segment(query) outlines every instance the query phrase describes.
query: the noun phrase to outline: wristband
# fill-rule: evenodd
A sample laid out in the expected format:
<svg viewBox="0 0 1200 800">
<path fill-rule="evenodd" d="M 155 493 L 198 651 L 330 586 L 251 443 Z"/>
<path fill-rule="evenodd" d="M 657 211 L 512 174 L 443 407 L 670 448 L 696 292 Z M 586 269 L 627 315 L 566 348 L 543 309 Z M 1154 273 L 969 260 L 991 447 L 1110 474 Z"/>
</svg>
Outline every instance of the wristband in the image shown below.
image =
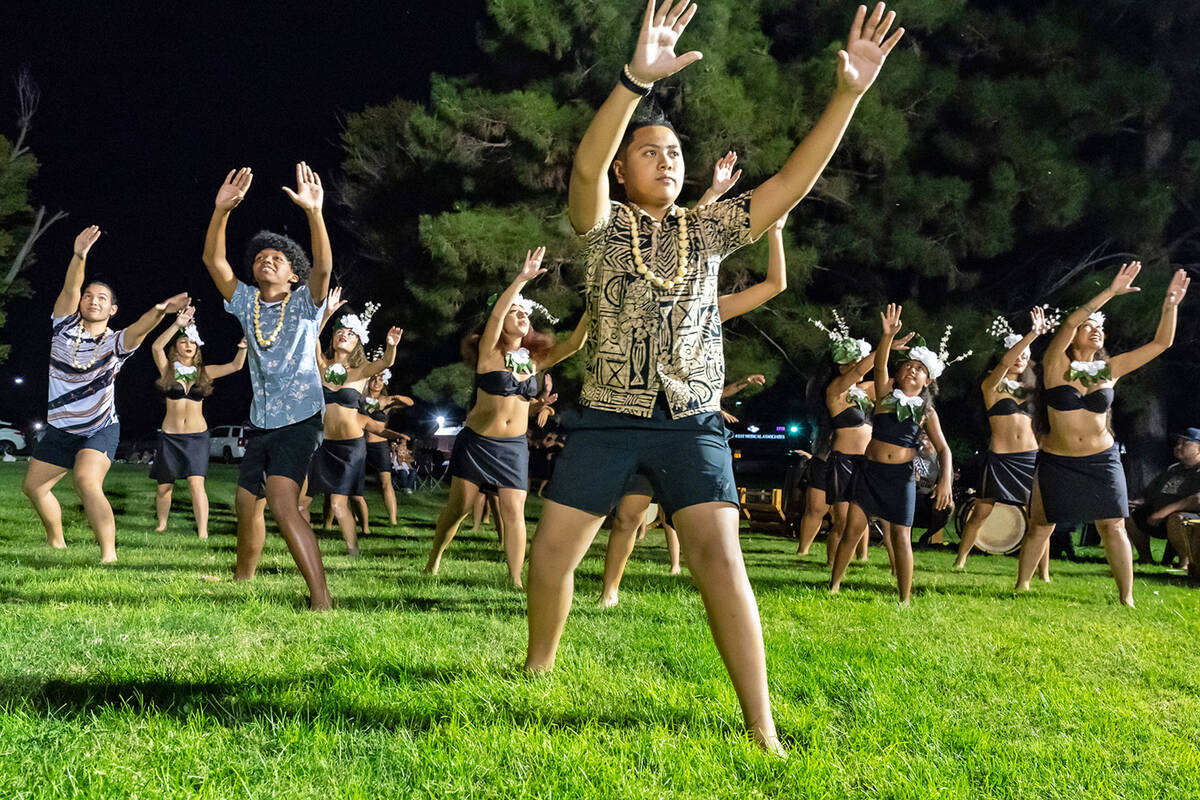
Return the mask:
<svg viewBox="0 0 1200 800">
<path fill-rule="evenodd" d="M 622 85 L 633 93 L 648 97 L 653 88 L 653 83 L 646 84 L 634 78 L 630 71 L 627 63 L 623 68 L 618 80 Z"/>
</svg>

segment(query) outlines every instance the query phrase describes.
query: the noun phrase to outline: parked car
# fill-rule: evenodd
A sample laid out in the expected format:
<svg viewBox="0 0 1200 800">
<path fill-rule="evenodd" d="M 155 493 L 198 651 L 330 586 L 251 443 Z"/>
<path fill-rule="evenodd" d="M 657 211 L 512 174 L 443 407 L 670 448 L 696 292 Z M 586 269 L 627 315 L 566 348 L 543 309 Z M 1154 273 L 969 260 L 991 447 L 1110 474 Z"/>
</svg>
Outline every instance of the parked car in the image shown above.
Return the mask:
<svg viewBox="0 0 1200 800">
<path fill-rule="evenodd" d="M 16 427 L 9 422 L 0 421 L 0 457 L 5 456 L 10 456 L 21 450 L 25 449 L 27 444 L 26 440 L 22 432 Z"/>
<path fill-rule="evenodd" d="M 219 426 L 210 430 L 210 458 L 219 458 L 228 463 L 236 460 L 240 461 L 245 455 L 245 426 L 237 425 L 233 426 Z"/>
</svg>

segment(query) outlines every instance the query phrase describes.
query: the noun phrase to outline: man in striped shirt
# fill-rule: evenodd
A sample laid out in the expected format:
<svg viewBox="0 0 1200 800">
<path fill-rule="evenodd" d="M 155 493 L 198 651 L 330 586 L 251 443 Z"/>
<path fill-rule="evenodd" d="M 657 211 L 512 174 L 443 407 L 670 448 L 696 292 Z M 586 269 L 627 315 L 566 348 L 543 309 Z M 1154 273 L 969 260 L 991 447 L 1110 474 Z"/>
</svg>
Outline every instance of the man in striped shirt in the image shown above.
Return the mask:
<svg viewBox="0 0 1200 800">
<path fill-rule="evenodd" d="M 63 286 L 52 313 L 47 420 L 47 431 L 35 447 L 22 488 L 42 520 L 50 547 L 65 549 L 59 502 L 50 490 L 71 469 L 74 473 L 74 484 L 100 548 L 102 563 L 115 562 L 115 525 L 112 509 L 103 491 L 103 483 L 118 444 L 120 428 L 115 406 L 114 379 L 126 360 L 168 313 L 175 313 L 187 306 L 190 297 L 184 292 L 156 305 L 126 329 L 113 332 L 107 324 L 118 309 L 112 288 L 99 280 L 84 285 L 86 257 L 101 232 L 95 225 L 78 234 Z"/>
</svg>

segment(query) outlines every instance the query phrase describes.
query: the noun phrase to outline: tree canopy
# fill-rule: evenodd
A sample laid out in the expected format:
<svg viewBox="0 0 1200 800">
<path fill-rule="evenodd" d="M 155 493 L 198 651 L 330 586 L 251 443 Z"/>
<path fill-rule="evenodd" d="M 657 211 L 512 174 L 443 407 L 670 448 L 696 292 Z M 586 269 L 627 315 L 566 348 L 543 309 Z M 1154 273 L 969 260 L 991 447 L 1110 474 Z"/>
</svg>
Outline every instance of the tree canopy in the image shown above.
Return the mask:
<svg viewBox="0 0 1200 800">
<path fill-rule="evenodd" d="M 907 33 L 864 100 L 837 154 L 812 193 L 791 215 L 786 232 L 789 290 L 765 307 L 725 326 L 730 375 L 761 372 L 793 397 L 826 359 L 824 335 L 805 321 L 840 307 L 857 336 L 878 339 L 878 309 L 889 300 L 904 302 L 906 325 L 937 341 L 945 323 L 955 326 L 955 351 L 974 348 L 976 355 L 949 375 L 942 394 L 971 393 L 999 347 L 985 332 L 992 315 L 1003 312 L 1022 331 L 1034 303 L 1071 307 L 1106 284 L 1120 262 L 1137 256 L 1147 264 L 1140 297 L 1113 303 L 1111 333 L 1132 345 L 1151 335 L 1171 264 L 1191 263 L 1200 251 L 1199 55 L 1186 35 L 1200 20 L 1200 6 L 1180 0 L 1146 4 L 1120 0 L 1009 1 L 979 5 L 957 0 L 914 0 L 897 9 Z M 564 215 L 572 151 L 632 50 L 642 1 L 488 0 L 489 16 L 478 38 L 493 68 L 470 77 L 434 76 L 427 106 L 398 100 L 351 115 L 345 123 L 342 199 L 361 243 L 361 256 L 380 268 L 362 271 L 365 291 L 400 306 L 410 335 L 425 348 L 455 360 L 458 335 L 483 320 L 486 298 L 512 278 L 526 249 L 545 243 L 552 271 L 528 291 L 566 321 L 581 307 L 577 244 Z M 832 0 L 708 0 L 685 32 L 684 48 L 702 50 L 705 59 L 655 87 L 653 98 L 680 131 L 689 170 L 683 201 L 694 202 L 708 184 L 714 160 L 732 148 L 746 171 L 738 189 L 751 188 L 776 171 L 819 116 L 833 88 L 835 57 L 854 8 Z M 767 262 L 762 244 L 739 251 L 722 269 L 723 291 L 760 279 Z"/>
</svg>

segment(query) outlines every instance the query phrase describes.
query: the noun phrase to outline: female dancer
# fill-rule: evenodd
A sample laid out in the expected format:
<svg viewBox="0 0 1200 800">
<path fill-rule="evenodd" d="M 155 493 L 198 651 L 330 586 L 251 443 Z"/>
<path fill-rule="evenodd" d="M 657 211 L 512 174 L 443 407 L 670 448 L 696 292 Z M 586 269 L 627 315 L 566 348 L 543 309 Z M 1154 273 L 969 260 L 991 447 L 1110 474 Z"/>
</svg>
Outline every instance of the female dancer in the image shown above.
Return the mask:
<svg viewBox="0 0 1200 800">
<path fill-rule="evenodd" d="M 1173 343 L 1178 309 L 1190 282 L 1183 270 L 1176 271 L 1167 289 L 1156 334 L 1151 343 L 1110 358 L 1104 350 L 1104 316 L 1098 310 L 1113 297 L 1141 291 L 1132 285 L 1142 266 L 1139 261 L 1123 265 L 1109 287 L 1069 316 L 1049 344 L 1043 361 L 1044 399 L 1048 412 L 1049 429 L 1041 444 L 1032 499 L 1031 526 L 1020 550 L 1017 590 L 1029 591 L 1030 579 L 1056 523 L 1095 522 L 1123 605 L 1134 607 L 1132 553 L 1124 526 L 1128 505 L 1125 477 L 1109 422 L 1115 383 L 1161 354 Z"/>
<path fill-rule="evenodd" d="M 476 397 L 463 428 L 455 440 L 450 462 L 451 485 L 449 498 L 438 519 L 431 550 L 424 572 L 437 574 L 442 557 L 463 519 L 470 513 L 481 488 L 495 487 L 500 500 L 500 518 L 510 579 L 515 587 L 521 588 L 526 545 L 524 505 L 528 487 L 528 444 L 526 438 L 532 400 L 538 396 L 536 373 L 547 370 L 581 348 L 586 337 L 587 319 L 585 314 L 570 337 L 558 343 L 531 327 L 529 316 L 535 305 L 520 295 L 523 286 L 546 271 L 540 267 L 546 248 L 541 247 L 527 254 L 522 270 L 497 300 L 477 343 L 468 342 L 467 349 L 476 344 L 475 375 Z"/>
<path fill-rule="evenodd" d="M 874 382 L 863 379 L 874 366 L 870 344 L 865 340 L 852 338 L 842 317 L 834 310 L 835 328 L 831 331 L 815 320 L 810 320 L 828 334 L 832 358 L 839 372 L 825 389 L 825 401 L 832 431 L 832 442 L 826 462 L 825 502 L 831 511 L 831 524 L 827 546 L 827 565 L 832 566 L 841 540 L 845 534 L 850 500 L 850 491 L 854 477 L 863 464 L 872 429 L 870 420 L 875 395 Z M 857 545 L 859 560 L 866 560 L 868 538 L 865 530 L 850 532 Z M 892 343 L 893 350 L 905 349 L 912 333 Z"/>
<path fill-rule="evenodd" d="M 202 408 L 204 398 L 211 394 L 213 381 L 241 370 L 246 362 L 246 339 L 240 342 L 234 359 L 229 363 L 209 366 L 204 363 L 200 349 L 203 345 L 194 322 L 195 308 L 190 306 L 178 314 L 175 325 L 169 327 L 153 342 L 152 355 L 160 374 L 157 386 L 165 398 L 166 414 L 161 427 L 155 461 L 149 475 L 157 481 L 156 509 L 159 533 L 166 529 L 175 480 L 186 479 L 190 487 L 194 515 L 199 539 L 208 539 L 208 501 L 205 485 L 209 455 L 209 434 Z"/>
<path fill-rule="evenodd" d="M 955 569 L 962 569 L 983 525 L 997 502 L 1027 508 L 1032 491 L 1037 454 L 1037 442 L 1032 423 L 1033 394 L 1036 383 L 1030 368 L 1030 346 L 1037 337 L 1049 330 L 1042 307 L 1035 307 L 1030 311 L 1031 329 L 1024 337 L 1009 331 L 1004 341 L 1007 350 L 999 363 L 981 383 L 991 435 L 981 488 L 962 533 Z M 1042 560 L 1042 577 L 1048 581 L 1048 549 Z M 1002 318 L 997 324 L 1008 325 Z"/>
<path fill-rule="evenodd" d="M 386 437 L 367 429 L 365 433 L 366 439 L 366 472 L 378 475 L 390 525 L 396 525 L 397 506 L 392 480 L 391 455 L 390 444 Z M 398 407 L 410 407 L 415 404 L 409 396 L 384 394 L 391 376 L 389 368 L 369 378 L 362 399 L 361 410 L 372 420 L 386 427 L 390 409 Z M 369 529 L 369 521 L 364 513 L 363 524 L 365 534 Z"/>
<path fill-rule="evenodd" d="M 301 504 L 302 513 L 306 513 L 312 496 L 326 492 L 351 557 L 359 556 L 354 516 L 348 505 L 348 496 L 362 495 L 366 454 L 365 429 L 372 428 L 382 436 L 393 438 L 399 435 L 387 430 L 385 425 L 360 414 L 361 392 L 370 378 L 380 373 L 394 362 L 397 345 L 402 335 L 401 328 L 391 327 L 387 334 L 387 346 L 381 359 L 369 362 L 362 347 L 368 338 L 367 324 L 354 313 L 338 318 L 328 351 L 317 351 L 317 361 L 321 376 L 325 407 L 323 422 L 324 439 L 313 457 L 308 476 L 308 486 Z M 330 296 L 325 322 L 341 306 L 340 291 L 333 289 Z"/>
<path fill-rule="evenodd" d="M 936 380 L 948 365 L 971 354 L 950 360 L 946 352 L 949 327 L 937 355 L 923 345 L 912 347 L 893 380 L 889 377 L 888 358 L 895 336 L 901 328 L 901 305 L 889 304 L 885 313 L 881 314 L 883 337 L 874 354 L 875 402 L 872 436 L 866 450 L 866 459 L 855 475 L 845 529 L 846 533 L 839 544 L 831 578 L 831 592 L 837 594 L 846 567 L 858 544 L 853 532 L 866 533 L 868 516 L 881 519 L 884 536 L 891 539 L 894 571 L 896 575 L 901 603 L 907 605 L 910 600 L 913 569 L 911 531 L 916 499 L 916 483 L 913 464 L 921 430 L 925 430 L 938 453 L 941 470 L 935 497 L 935 508 L 946 509 L 951 502 L 952 459 L 932 402 Z"/>
</svg>

